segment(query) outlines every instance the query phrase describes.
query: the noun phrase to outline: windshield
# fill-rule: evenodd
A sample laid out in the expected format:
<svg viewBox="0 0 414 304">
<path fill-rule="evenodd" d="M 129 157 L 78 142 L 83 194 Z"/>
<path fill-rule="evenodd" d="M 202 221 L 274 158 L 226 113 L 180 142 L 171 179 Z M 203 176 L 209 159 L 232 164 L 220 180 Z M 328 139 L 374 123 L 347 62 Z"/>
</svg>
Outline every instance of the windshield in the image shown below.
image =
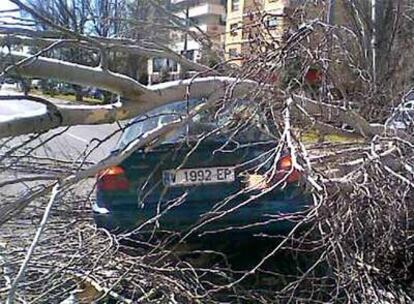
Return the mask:
<svg viewBox="0 0 414 304">
<path fill-rule="evenodd" d="M 254 119 L 254 110 L 243 103 L 239 103 L 230 109 L 220 108 L 211 109 L 202 111 L 193 117 L 192 121 L 184 126 L 178 129 L 175 134 L 161 143 L 173 143 L 183 141 L 185 138 L 196 139 L 203 137 L 208 141 L 215 141 L 224 142 L 228 140 L 236 141 L 241 143 L 267 141 L 272 140 L 267 133 L 262 130 L 257 126 L 257 119 Z M 187 115 L 187 108 L 190 109 L 204 101 L 190 100 L 187 105 L 187 101 L 181 101 L 166 105 L 153 110 L 132 120 L 121 136 L 117 148 L 122 149 L 132 141 L 153 130 L 161 126 L 183 118 Z"/>
</svg>

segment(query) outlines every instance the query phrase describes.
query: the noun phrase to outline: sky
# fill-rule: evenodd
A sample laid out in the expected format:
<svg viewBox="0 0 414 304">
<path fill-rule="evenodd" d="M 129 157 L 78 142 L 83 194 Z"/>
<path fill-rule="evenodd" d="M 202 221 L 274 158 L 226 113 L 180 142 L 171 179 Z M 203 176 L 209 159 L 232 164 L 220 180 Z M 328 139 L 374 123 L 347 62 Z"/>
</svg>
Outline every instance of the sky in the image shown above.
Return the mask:
<svg viewBox="0 0 414 304">
<path fill-rule="evenodd" d="M 8 0 L 0 0 L 0 11 L 5 10 L 16 9 L 17 7 L 16 5 L 12 3 Z M 1 14 L 0 12 L 0 26 L 3 25 L 2 22 L 17 22 L 14 20 L 3 16 L 9 16 L 13 15 L 15 16 L 19 16 L 19 13 L 17 12 L 15 13 L 11 13 Z M 6 48 L 1 48 L 0 46 L 0 52 L 4 50 L 4 49 L 9 50 Z M 25 48 L 23 48 L 23 52 L 26 52 Z"/>
<path fill-rule="evenodd" d="M 0 11 L 2 10 L 6 10 L 13 9 L 17 8 L 17 6 L 9 1 L 7 0 L 0 0 Z M 0 20 L 7 20 L 7 18 L 2 18 L 1 13 L 0 15 Z M 9 13 L 8 15 L 10 15 Z"/>
<path fill-rule="evenodd" d="M 16 8 L 16 5 L 7 0 L 0 0 L 0 10 L 11 9 Z"/>
</svg>

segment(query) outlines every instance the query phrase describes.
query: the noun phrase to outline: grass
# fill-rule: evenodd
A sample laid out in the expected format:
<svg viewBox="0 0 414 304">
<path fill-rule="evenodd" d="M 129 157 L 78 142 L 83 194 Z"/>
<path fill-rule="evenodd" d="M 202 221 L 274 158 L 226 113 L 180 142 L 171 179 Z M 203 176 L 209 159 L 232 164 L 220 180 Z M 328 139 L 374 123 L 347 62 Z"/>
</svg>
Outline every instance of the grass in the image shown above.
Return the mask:
<svg viewBox="0 0 414 304">
<path fill-rule="evenodd" d="M 76 102 L 76 96 L 71 94 L 67 95 L 61 94 L 53 94 L 55 95 L 48 94 L 44 94 L 42 91 L 38 90 L 31 90 L 29 94 L 41 96 L 48 98 L 52 98 L 66 101 L 71 102 Z M 101 104 L 103 103 L 102 100 L 89 97 L 83 97 L 83 102 L 93 104 Z"/>
<path fill-rule="evenodd" d="M 324 142 L 335 143 L 356 143 L 361 141 L 363 137 L 356 135 L 352 137 L 339 135 L 340 134 L 328 134 L 323 136 L 323 140 Z M 318 131 L 314 129 L 310 130 L 302 133 L 299 137 L 302 142 L 306 144 L 317 144 L 320 136 Z"/>
</svg>

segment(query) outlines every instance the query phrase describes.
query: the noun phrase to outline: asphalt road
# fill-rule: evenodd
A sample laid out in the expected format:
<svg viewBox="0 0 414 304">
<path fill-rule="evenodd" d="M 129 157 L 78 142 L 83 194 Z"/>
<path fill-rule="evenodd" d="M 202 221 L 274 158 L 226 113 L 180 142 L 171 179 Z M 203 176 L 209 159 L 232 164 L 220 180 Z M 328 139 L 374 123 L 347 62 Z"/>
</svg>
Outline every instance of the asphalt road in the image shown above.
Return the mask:
<svg viewBox="0 0 414 304">
<path fill-rule="evenodd" d="M 77 160 L 86 151 L 88 147 L 94 146 L 97 142 L 95 139 L 101 140 L 118 129 L 117 124 L 108 124 L 106 125 L 89 125 L 75 126 L 71 127 L 61 135 L 57 136 L 47 143 L 41 148 L 35 150 L 33 155 L 42 156 L 57 157 L 61 159 L 70 160 Z M 35 102 L 23 100 L 2 100 L 0 103 L 0 121 L 6 121 L 11 119 L 15 116 L 28 116 L 44 112 L 46 108 L 44 105 Z M 101 144 L 88 158 L 88 160 L 96 162 L 106 156 L 115 145 L 119 135 L 115 136 Z M 50 137 L 51 135 L 61 133 L 65 128 L 59 128 L 42 135 L 39 139 L 34 141 L 31 146 L 38 144 Z M 0 91 L 0 95 L 5 95 L 18 94 L 13 85 L 3 85 Z M 7 145 L 9 147 L 16 146 L 23 141 L 27 139 L 27 136 L 20 136 Z"/>
<path fill-rule="evenodd" d="M 108 124 L 106 125 L 91 125 L 73 126 L 66 130 L 66 127 L 52 130 L 30 141 L 30 143 L 22 147 L 21 145 L 31 137 L 27 136 L 21 136 L 10 139 L 0 139 L 0 183 L 23 177 L 29 177 L 34 175 L 67 174 L 66 169 L 43 159 L 56 159 L 65 161 L 70 169 L 71 163 L 85 159 L 85 156 L 92 150 L 85 160 L 92 162 L 97 162 L 107 156 L 115 145 L 119 137 L 120 132 L 111 138 L 105 141 L 95 149 L 92 149 L 97 145 L 98 141 L 103 139 L 120 128 L 115 124 Z M 35 102 L 24 100 L 0 100 L 0 121 L 7 121 L 13 118 L 13 116 L 28 116 L 45 111 L 45 106 Z M 0 201 L 4 198 L 19 196 L 32 186 L 42 184 L 42 181 L 21 183 L 23 182 L 8 185 L 0 188 Z M 27 162 L 27 158 L 8 169 L 9 164 L 13 164 L 14 159 L 10 157 L 4 158 L 3 155 L 18 147 L 13 153 L 14 156 L 29 155 L 40 159 L 40 164 L 35 160 L 36 165 L 32 165 L 31 161 Z M 0 95 L 11 95 L 22 94 L 16 91 L 15 85 L 3 85 L 0 91 Z M 86 186 L 85 190 L 89 191 L 90 187 Z M 64 101 L 54 100 L 58 102 L 66 103 Z M 56 166 L 57 172 L 52 171 Z M 49 164 L 52 163 L 52 170 Z"/>
</svg>

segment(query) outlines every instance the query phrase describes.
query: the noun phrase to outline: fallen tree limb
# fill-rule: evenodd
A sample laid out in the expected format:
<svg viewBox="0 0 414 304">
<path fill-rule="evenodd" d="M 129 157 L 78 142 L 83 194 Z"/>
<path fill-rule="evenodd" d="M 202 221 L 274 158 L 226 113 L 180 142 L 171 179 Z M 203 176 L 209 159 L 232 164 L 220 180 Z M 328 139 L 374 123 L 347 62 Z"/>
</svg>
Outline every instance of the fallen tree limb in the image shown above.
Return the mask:
<svg viewBox="0 0 414 304">
<path fill-rule="evenodd" d="M 133 118 L 141 114 L 165 104 L 185 99 L 187 92 L 191 92 L 190 98 L 195 99 L 200 99 L 219 98 L 223 96 L 228 88 L 232 88 L 234 97 L 241 97 L 246 95 L 257 85 L 251 81 L 243 81 L 227 77 L 207 77 L 190 80 L 175 81 L 147 87 L 138 84 L 135 88 L 137 94 L 132 96 L 132 100 L 123 100 L 111 105 L 97 105 L 93 106 L 83 105 L 57 105 L 45 99 L 44 100 L 34 99 L 37 97 L 29 97 L 30 100 L 39 101 L 43 104 L 51 106 L 53 111 L 46 110 L 41 114 L 37 114 L 32 116 L 24 115 L 20 115 L 12 116 L 7 120 L 0 121 L 0 137 L 16 136 L 24 134 L 43 132 L 61 126 L 110 123 L 121 120 Z M 86 73 L 90 78 L 89 83 L 93 86 L 103 85 L 103 82 L 109 81 L 113 87 L 119 81 L 118 85 L 121 88 L 132 80 L 114 75 L 107 77 L 105 71 L 97 71 L 97 77 L 93 75 L 93 68 L 88 68 Z M 83 70 L 76 71 L 75 67 L 69 66 L 67 72 L 63 78 L 69 78 L 68 73 L 72 72 L 74 77 L 81 74 Z M 0 97 L 4 100 L 13 100 L 12 96 Z M 101 73 L 103 78 L 102 81 L 98 78 Z M 125 95 L 131 96 L 132 91 Z M 45 75 L 47 71 L 42 69 Z M 58 62 L 52 63 L 58 65 Z"/>
</svg>

